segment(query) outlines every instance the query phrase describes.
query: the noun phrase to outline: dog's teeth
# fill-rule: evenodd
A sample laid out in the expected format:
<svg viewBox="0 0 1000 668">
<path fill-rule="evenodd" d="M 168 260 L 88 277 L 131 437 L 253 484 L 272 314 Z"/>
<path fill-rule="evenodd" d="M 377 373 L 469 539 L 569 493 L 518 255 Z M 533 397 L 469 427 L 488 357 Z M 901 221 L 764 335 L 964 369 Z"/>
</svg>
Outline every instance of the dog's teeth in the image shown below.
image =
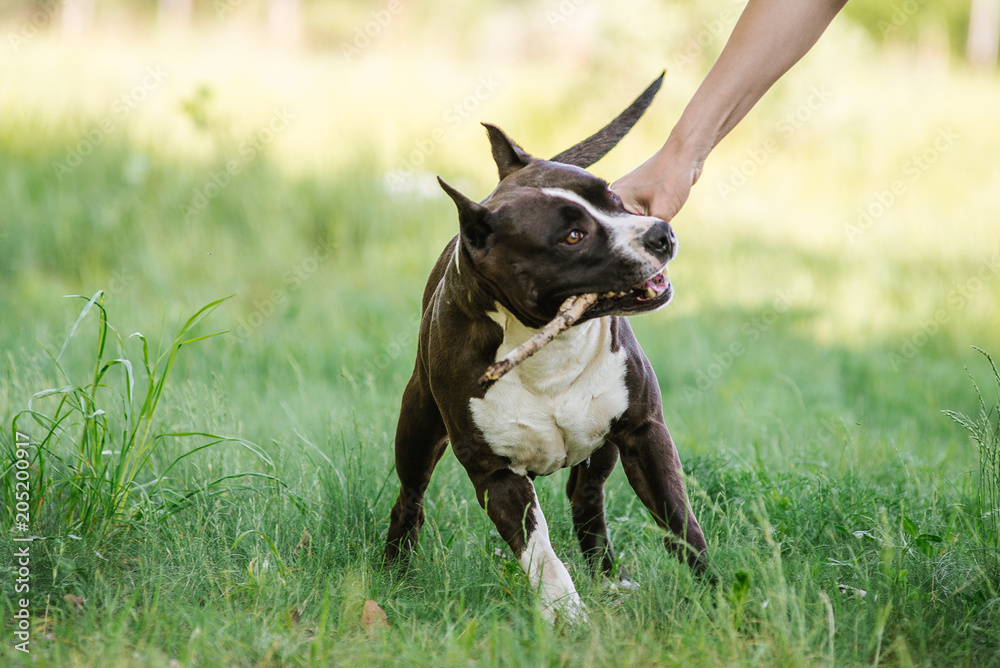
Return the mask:
<svg viewBox="0 0 1000 668">
<path fill-rule="evenodd" d="M 615 293 L 613 292 L 608 292 L 601 295 L 601 298 L 611 298 L 615 297 Z"/>
<path fill-rule="evenodd" d="M 651 287 L 650 287 L 646 289 L 646 297 L 651 299 L 656 297 L 657 293 L 655 289 Z"/>
</svg>

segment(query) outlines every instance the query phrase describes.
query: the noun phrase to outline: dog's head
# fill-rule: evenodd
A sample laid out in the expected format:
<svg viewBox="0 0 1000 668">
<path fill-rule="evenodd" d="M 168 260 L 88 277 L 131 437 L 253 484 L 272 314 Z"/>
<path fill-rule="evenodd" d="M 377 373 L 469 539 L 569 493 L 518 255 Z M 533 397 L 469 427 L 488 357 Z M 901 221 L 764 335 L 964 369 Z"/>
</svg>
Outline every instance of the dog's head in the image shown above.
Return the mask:
<svg viewBox="0 0 1000 668">
<path fill-rule="evenodd" d="M 624 136 L 647 107 L 662 80 L 662 75 L 640 98 L 600 132 L 550 160 L 533 158 L 496 126 L 486 125 L 501 180 L 497 187 L 482 203 L 475 203 L 441 180 L 441 185 L 457 205 L 460 223 L 460 272 L 467 271 L 525 325 L 539 327 L 551 320 L 564 300 L 573 295 L 596 293 L 601 297 L 586 313 L 586 319 L 606 315 L 627 315 L 659 309 L 671 299 L 673 291 L 664 269 L 677 250 L 676 240 L 669 223 L 656 218 L 629 214 L 606 182 L 583 169 L 607 153 Z"/>
</svg>

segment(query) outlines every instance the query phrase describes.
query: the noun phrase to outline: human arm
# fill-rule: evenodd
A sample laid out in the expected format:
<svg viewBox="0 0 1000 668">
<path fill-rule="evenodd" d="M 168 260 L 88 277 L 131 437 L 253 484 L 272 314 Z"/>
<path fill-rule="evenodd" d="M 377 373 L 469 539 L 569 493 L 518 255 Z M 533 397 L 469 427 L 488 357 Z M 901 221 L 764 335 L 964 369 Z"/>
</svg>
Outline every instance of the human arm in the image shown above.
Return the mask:
<svg viewBox="0 0 1000 668">
<path fill-rule="evenodd" d="M 632 213 L 651 215 L 670 221 L 687 200 L 691 188 L 700 176 L 708 154 L 737 124 L 772 85 L 813 46 L 847 0 L 749 0 L 719 58 L 687 106 L 662 147 L 643 164 L 614 183 L 612 187 Z"/>
</svg>

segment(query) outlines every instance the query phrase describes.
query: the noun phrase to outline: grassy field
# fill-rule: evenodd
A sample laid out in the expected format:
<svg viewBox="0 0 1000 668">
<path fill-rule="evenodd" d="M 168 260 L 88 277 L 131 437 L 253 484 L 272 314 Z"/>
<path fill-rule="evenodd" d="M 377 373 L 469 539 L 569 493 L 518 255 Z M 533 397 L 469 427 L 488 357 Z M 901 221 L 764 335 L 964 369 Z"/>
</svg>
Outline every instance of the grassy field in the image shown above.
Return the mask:
<svg viewBox="0 0 1000 668">
<path fill-rule="evenodd" d="M 405 578 L 377 568 L 395 490 L 391 442 L 401 393 L 412 366 L 419 299 L 427 271 L 457 227 L 452 204 L 436 191 L 435 173 L 480 198 L 496 183 L 482 121 L 496 122 L 532 152 L 550 156 L 602 125 L 666 66 L 670 71 L 660 98 L 632 136 L 593 171 L 612 179 L 644 159 L 662 140 L 724 40 L 718 37 L 685 61 L 685 40 L 729 5 L 665 8 L 649 5 L 665 34 L 638 34 L 635 23 L 585 6 L 551 27 L 542 16 L 519 37 L 552 36 L 536 51 L 511 51 L 464 15 L 451 18 L 456 43 L 444 46 L 415 8 L 357 53 L 273 52 L 226 25 L 201 38 L 107 30 L 81 45 L 40 33 L 0 60 L 0 407 L 5 536 L 30 536 L 30 656 L 16 650 L 20 542 L 0 540 L 3 665 L 101 666 L 436 665 L 1000 665 L 1000 564 L 996 513 L 998 462 L 981 462 L 981 450 L 995 453 L 999 380 L 976 346 L 1000 356 L 999 78 L 951 64 L 939 53 L 875 50 L 860 31 L 839 24 L 718 149 L 676 224 L 681 250 L 670 272 L 678 295 L 670 308 L 632 322 L 660 380 L 666 413 L 721 583 L 715 588 L 696 580 L 662 550 L 660 533 L 617 470 L 607 492 L 612 539 L 640 588 L 624 596 L 605 592 L 577 552 L 561 473 L 536 483 L 556 548 L 579 586 L 592 622 L 584 628 L 551 628 L 543 622 L 522 572 L 478 505 L 463 469 L 448 454 L 431 483 L 419 555 Z M 15 532 L 18 431 L 27 436 L 30 532 Z M 389 627 L 368 629 L 360 620 L 367 599 L 384 608 Z M 982 449 L 945 409 L 980 420 Z M 578 35 L 603 18 L 601 39 L 589 43 Z M 198 309 L 230 296 L 192 323 Z"/>
</svg>

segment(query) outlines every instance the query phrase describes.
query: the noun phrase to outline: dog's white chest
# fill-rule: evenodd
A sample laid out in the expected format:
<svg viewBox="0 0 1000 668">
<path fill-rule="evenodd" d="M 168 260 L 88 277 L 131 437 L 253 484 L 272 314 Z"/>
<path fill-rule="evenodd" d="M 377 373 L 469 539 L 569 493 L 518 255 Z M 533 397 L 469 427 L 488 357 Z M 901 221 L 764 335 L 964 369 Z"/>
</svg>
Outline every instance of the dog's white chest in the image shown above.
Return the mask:
<svg viewBox="0 0 1000 668">
<path fill-rule="evenodd" d="M 563 467 L 581 463 L 603 444 L 612 420 L 622 415 L 627 406 L 628 394 L 625 384 L 625 351 L 611 352 L 611 323 L 609 317 L 589 321 L 565 331 L 533 356 L 516 367 L 490 388 L 482 399 L 470 399 L 471 414 L 493 452 L 511 460 L 511 469 L 519 473 L 549 474 Z M 498 313 L 489 315 L 504 328 L 504 340 L 497 352 L 498 360 L 537 331 L 525 327 L 502 307 L 498 307 Z"/>
</svg>

